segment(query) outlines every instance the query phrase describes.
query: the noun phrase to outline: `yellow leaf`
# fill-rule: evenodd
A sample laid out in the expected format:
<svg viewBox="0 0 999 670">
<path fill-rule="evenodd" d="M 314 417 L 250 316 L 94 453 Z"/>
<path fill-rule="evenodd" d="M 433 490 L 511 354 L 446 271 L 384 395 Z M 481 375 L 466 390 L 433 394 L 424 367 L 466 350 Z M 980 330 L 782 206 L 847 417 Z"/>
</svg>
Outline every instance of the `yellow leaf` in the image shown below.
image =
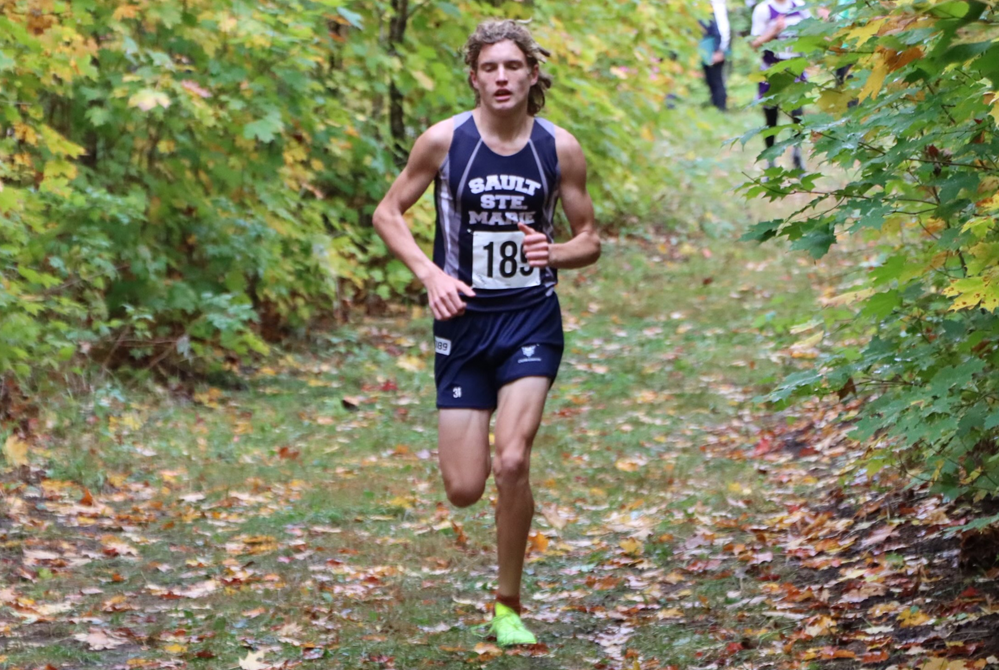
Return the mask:
<svg viewBox="0 0 999 670">
<path fill-rule="evenodd" d="M 812 347 L 821 342 L 824 336 L 824 332 L 818 332 L 792 345 L 795 348 L 804 349 Z"/>
<path fill-rule="evenodd" d="M 28 460 L 27 455 L 28 447 L 27 443 L 15 435 L 10 435 L 5 442 L 3 449 L 4 456 L 7 463 L 14 467 L 20 467 L 28 464 Z"/>
<path fill-rule="evenodd" d="M 886 19 L 879 19 L 870 22 L 865 26 L 856 27 L 850 30 L 846 34 L 847 38 L 857 39 L 861 45 L 877 33 L 881 26 L 885 23 Z"/>
<path fill-rule="evenodd" d="M 42 125 L 39 130 L 45 145 L 54 155 L 75 158 L 85 153 L 84 148 L 68 140 L 61 133 L 46 125 Z"/>
<path fill-rule="evenodd" d="M 137 6 L 129 4 L 122 4 L 113 12 L 113 17 L 116 21 L 120 21 L 124 19 L 134 19 L 138 14 L 139 9 Z"/>
<path fill-rule="evenodd" d="M 166 108 L 170 107 L 170 99 L 166 94 L 152 89 L 143 89 L 130 97 L 128 104 L 129 107 L 137 107 L 143 111 L 148 111 L 159 106 Z"/>
<path fill-rule="evenodd" d="M 852 93 L 847 91 L 826 90 L 822 93 L 817 101 L 818 106 L 824 111 L 832 114 L 845 112 L 852 97 Z"/>
<path fill-rule="evenodd" d="M 186 645 L 174 643 L 175 644 L 166 645 L 163 650 L 170 654 L 177 655 L 183 653 L 187 651 L 187 647 Z"/>
<path fill-rule="evenodd" d="M 412 509 L 413 507 L 412 501 L 402 496 L 398 496 L 389 501 L 389 506 L 394 507 L 405 509 Z"/>
<path fill-rule="evenodd" d="M 872 58 L 874 65 L 870 72 L 867 80 L 859 95 L 859 100 L 863 100 L 867 98 L 875 99 L 883 86 L 888 72 L 888 67 L 881 52 L 876 52 Z"/>
<path fill-rule="evenodd" d="M 18 140 L 26 143 L 32 146 L 37 146 L 38 142 L 38 138 L 37 134 L 33 128 L 23 123 L 18 122 L 13 125 L 15 136 Z"/>
<path fill-rule="evenodd" d="M 644 551 L 644 544 L 640 541 L 634 538 L 626 538 L 620 542 L 619 546 L 624 550 L 625 554 L 632 556 L 640 556 Z"/>
<path fill-rule="evenodd" d="M 398 367 L 411 372 L 419 372 L 425 369 L 426 363 L 420 358 L 413 356 L 401 356 L 397 362 Z"/>
<path fill-rule="evenodd" d="M 912 607 L 902 612 L 898 617 L 899 622 L 902 627 L 913 627 L 920 626 L 932 621 L 933 618 L 916 608 Z"/>
</svg>

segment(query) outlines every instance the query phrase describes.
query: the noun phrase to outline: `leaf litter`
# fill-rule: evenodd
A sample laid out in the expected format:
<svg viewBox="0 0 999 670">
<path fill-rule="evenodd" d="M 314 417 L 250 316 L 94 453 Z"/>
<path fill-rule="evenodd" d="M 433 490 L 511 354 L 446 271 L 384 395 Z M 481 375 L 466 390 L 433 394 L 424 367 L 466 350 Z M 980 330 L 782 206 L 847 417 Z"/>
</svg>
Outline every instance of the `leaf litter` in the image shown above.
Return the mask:
<svg viewBox="0 0 999 670">
<path fill-rule="evenodd" d="M 614 280 L 570 299 L 588 307 L 570 312 L 575 339 L 538 442 L 535 469 L 539 513 L 528 544 L 525 618 L 545 644 L 508 651 L 476 638 L 473 630 L 485 621 L 495 580 L 492 544 L 493 491 L 474 509 L 453 511 L 442 499 L 434 461 L 432 400 L 423 364 L 426 346 L 406 324 L 384 319 L 357 326 L 358 351 L 341 361 L 317 356 L 284 357 L 248 375 L 257 384 L 244 393 L 207 388 L 186 402 L 121 401 L 95 423 L 91 437 L 40 433 L 8 445 L 0 529 L 0 653 L 9 667 L 191 668 L 204 661 L 245 670 L 302 667 L 396 668 L 488 666 L 521 655 L 553 667 L 635 670 L 804 667 L 812 663 L 842 667 L 981 670 L 996 662 L 999 597 L 996 568 L 968 570 L 962 562 L 962 538 L 953 532 L 972 512 L 910 487 L 884 469 L 872 477 L 856 466 L 866 449 L 849 438 L 851 403 L 814 402 L 789 414 L 769 415 L 751 404 L 757 370 L 803 360 L 791 339 L 770 351 L 748 323 L 769 289 L 748 284 L 733 292 L 721 270 L 737 256 L 721 245 L 702 255 L 694 251 L 669 262 L 716 279 L 701 285 L 700 307 L 734 292 L 747 317 L 729 317 L 730 357 L 711 364 L 721 332 L 696 305 L 662 314 L 635 297 L 626 310 L 613 310 Z M 125 454 L 119 461 L 93 461 L 105 475 L 91 484 L 52 475 L 71 444 L 95 444 L 103 431 L 102 448 Z M 634 242 L 609 244 L 609 256 L 647 274 L 636 285 L 674 281 Z M 54 646 L 94 654 L 89 666 L 56 658 Z"/>
</svg>

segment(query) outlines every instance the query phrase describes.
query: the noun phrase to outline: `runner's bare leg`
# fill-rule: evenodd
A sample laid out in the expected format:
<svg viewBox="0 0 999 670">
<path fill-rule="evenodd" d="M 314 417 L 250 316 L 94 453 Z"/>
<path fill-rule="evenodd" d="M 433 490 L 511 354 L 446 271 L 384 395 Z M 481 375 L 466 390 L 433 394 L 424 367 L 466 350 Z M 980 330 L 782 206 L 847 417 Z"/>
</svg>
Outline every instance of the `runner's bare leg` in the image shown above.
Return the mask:
<svg viewBox="0 0 999 670">
<path fill-rule="evenodd" d="M 457 507 L 467 507 L 478 501 L 482 496 L 490 471 L 489 423 L 492 412 L 488 410 L 466 409 L 440 409 L 439 413 L 438 456 L 440 468 L 449 501 Z"/>
<path fill-rule="evenodd" d="M 496 514 L 498 561 L 499 565 L 498 592 L 501 596 L 519 598 L 524 560 L 534 509 L 534 503 L 529 479 L 531 448 L 542 418 L 545 401 L 551 382 L 547 377 L 526 377 L 507 384 L 499 390 L 495 433 L 496 451 L 493 460 L 493 471 L 498 491 Z"/>
</svg>

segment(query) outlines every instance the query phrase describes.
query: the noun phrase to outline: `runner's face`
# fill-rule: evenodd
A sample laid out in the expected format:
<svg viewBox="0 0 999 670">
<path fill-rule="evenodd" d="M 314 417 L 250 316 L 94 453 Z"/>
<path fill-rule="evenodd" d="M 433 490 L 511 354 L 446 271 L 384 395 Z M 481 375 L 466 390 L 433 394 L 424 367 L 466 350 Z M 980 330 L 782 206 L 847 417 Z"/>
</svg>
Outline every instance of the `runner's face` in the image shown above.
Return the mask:
<svg viewBox="0 0 999 670">
<path fill-rule="evenodd" d="M 493 44 L 485 45 L 480 52 L 477 67 L 471 74 L 472 84 L 478 92 L 483 106 L 493 112 L 502 113 L 525 107 L 531 86 L 538 81 L 538 67 L 528 67 L 526 56 L 512 40 L 504 40 Z"/>
</svg>

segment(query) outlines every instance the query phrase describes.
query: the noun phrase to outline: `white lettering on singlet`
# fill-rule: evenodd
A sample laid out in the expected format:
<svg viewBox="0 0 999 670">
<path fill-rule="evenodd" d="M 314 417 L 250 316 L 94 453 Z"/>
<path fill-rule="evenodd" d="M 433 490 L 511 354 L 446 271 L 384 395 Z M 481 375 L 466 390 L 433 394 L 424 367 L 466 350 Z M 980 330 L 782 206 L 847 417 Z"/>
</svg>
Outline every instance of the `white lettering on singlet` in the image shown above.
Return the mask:
<svg viewBox="0 0 999 670">
<path fill-rule="evenodd" d="M 481 208 L 488 209 L 512 210 L 523 211 L 527 209 L 524 203 L 524 196 L 520 196 L 496 194 L 486 194 L 480 197 Z"/>
<path fill-rule="evenodd" d="M 508 191 L 513 191 L 531 196 L 541 187 L 540 183 L 523 177 L 510 175 L 489 175 L 484 178 L 473 178 L 468 183 L 468 188 L 472 194 L 501 190 Z"/>
<path fill-rule="evenodd" d="M 469 224 L 488 224 L 492 225 L 517 223 L 522 222 L 529 225 L 535 222 L 535 211 L 507 211 L 503 212 L 497 211 L 469 211 Z"/>
</svg>

